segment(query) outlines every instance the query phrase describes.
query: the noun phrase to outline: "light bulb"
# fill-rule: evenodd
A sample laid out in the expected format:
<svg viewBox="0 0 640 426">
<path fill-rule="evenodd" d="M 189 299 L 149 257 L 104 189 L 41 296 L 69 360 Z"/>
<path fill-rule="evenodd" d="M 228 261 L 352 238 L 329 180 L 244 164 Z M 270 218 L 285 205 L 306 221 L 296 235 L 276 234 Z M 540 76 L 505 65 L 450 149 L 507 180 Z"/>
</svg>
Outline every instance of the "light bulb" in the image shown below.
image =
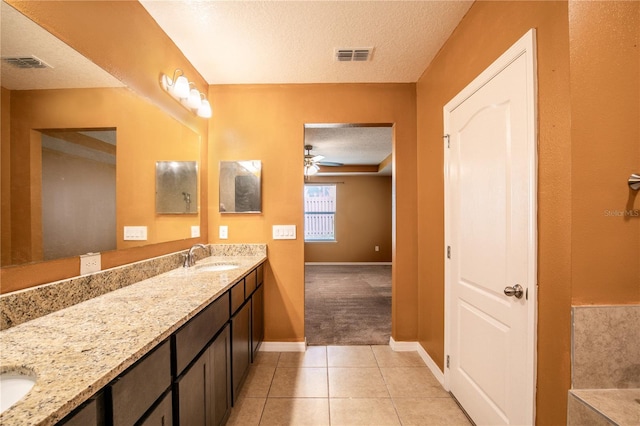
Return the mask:
<svg viewBox="0 0 640 426">
<path fill-rule="evenodd" d="M 174 82 L 172 89 L 172 94 L 176 97 L 180 99 L 188 98 L 189 94 L 189 82 L 185 76 L 179 76 Z"/>
<path fill-rule="evenodd" d="M 197 89 L 193 88 L 189 93 L 188 99 L 187 100 L 187 104 L 190 108 L 195 109 L 199 109 L 201 105 L 201 100 L 200 93 Z"/>
<path fill-rule="evenodd" d="M 210 118 L 212 115 L 212 110 L 209 102 L 205 99 L 203 99 L 201 103 L 201 105 L 198 109 L 197 114 L 199 117 L 206 118 Z"/>
<path fill-rule="evenodd" d="M 312 165 L 305 165 L 305 175 L 309 176 L 314 175 L 319 172 L 319 167 L 314 164 L 310 164 Z"/>
</svg>

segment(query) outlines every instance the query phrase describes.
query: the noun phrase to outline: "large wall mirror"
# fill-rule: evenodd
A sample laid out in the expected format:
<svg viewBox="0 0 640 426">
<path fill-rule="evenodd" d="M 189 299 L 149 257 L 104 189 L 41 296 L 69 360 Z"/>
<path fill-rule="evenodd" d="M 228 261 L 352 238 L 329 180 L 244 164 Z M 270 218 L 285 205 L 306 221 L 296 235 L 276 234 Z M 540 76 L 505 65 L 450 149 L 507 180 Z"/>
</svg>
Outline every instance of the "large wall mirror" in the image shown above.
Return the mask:
<svg viewBox="0 0 640 426">
<path fill-rule="evenodd" d="M 118 80 L 3 1 L 1 7 L 2 90 L 1 161 L 1 266 L 10 266 L 74 256 L 89 252 L 100 252 L 191 238 L 193 228 L 200 226 L 202 216 L 198 204 L 200 198 L 197 193 L 190 194 L 189 215 L 157 215 L 155 208 L 156 163 L 160 161 L 197 163 L 201 161 L 201 135 L 126 87 Z M 147 226 L 147 241 L 125 241 L 124 226 Z M 193 188 L 201 188 L 200 182 L 193 182 Z"/>
</svg>

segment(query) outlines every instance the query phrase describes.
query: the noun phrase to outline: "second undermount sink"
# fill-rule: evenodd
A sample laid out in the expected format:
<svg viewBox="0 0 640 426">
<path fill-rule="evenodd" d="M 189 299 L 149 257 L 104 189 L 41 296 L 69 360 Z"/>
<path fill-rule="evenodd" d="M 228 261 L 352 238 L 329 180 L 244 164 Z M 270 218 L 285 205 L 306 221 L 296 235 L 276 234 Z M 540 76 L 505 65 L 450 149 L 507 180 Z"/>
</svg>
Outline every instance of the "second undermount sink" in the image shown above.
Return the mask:
<svg viewBox="0 0 640 426">
<path fill-rule="evenodd" d="M 197 271 L 206 272 L 215 272 L 226 271 L 236 269 L 238 268 L 238 265 L 232 264 L 204 264 L 202 265 L 196 265 L 195 268 Z"/>
<path fill-rule="evenodd" d="M 0 375 L 0 413 L 4 412 L 25 396 L 32 388 L 36 384 L 36 379 L 35 375 L 30 375 L 14 372 L 6 372 L 1 374 Z"/>
</svg>

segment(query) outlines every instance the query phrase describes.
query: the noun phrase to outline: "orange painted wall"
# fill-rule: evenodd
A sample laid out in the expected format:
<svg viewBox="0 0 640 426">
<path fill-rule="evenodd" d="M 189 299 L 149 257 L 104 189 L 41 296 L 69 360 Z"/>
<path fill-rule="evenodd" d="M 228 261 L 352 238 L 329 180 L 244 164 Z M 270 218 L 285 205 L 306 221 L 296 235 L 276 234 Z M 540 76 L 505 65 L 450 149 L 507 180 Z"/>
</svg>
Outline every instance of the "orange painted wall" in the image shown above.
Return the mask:
<svg viewBox="0 0 640 426">
<path fill-rule="evenodd" d="M 419 177 L 419 224 L 420 342 L 442 369 L 444 352 L 443 247 L 442 156 L 442 106 L 532 26 L 537 29 L 538 68 L 539 148 L 538 274 L 539 291 L 537 424 L 565 424 L 567 391 L 570 385 L 570 304 L 636 304 L 640 299 L 640 220 L 632 211 L 640 208 L 634 193 L 627 189 L 626 178 L 640 169 L 640 2 L 480 2 L 474 5 L 418 83 L 418 153 L 420 161 L 428 161 L 431 167 L 420 168 Z"/>
<path fill-rule="evenodd" d="M 571 236 L 571 137 L 568 6 L 566 2 L 501 2 L 479 1 L 474 4 L 417 84 L 418 159 L 422 166 L 418 173 L 419 305 L 419 342 L 442 370 L 444 362 L 444 258 L 443 127 L 443 106 L 531 28 L 536 28 L 538 59 L 539 168 L 538 255 L 539 310 L 538 333 L 537 424 L 562 424 L 566 423 L 566 403 L 570 377 Z"/>
<path fill-rule="evenodd" d="M 202 92 L 206 91 L 206 83 L 180 51 L 140 4 L 134 1 L 28 1 L 8 0 L 7 2 L 97 64 L 118 78 L 136 93 L 198 134 L 202 142 L 202 159 L 200 166 L 201 177 L 208 175 L 207 152 L 207 138 L 208 122 L 189 112 L 164 92 L 159 83 L 161 73 L 172 73 L 174 69 L 181 68 Z M 5 292 L 42 283 L 70 277 L 79 274 L 79 262 L 77 258 L 55 262 L 0 269 L 1 291 Z M 102 256 L 103 269 L 187 248 L 195 242 L 207 242 L 208 226 L 208 215 L 203 213 L 201 223 L 201 238 L 182 240 L 111 252 Z M 201 179 L 201 207 L 206 208 L 208 204 L 208 179 Z"/>
<path fill-rule="evenodd" d="M 210 242 L 218 242 L 217 225 L 227 225 L 229 229 L 229 243 L 250 242 L 268 242 L 269 265 L 266 272 L 265 308 L 265 340 L 270 341 L 291 341 L 300 342 L 304 340 L 304 243 L 302 237 L 295 240 L 272 240 L 272 224 L 294 224 L 301 233 L 303 222 L 303 144 L 305 123 L 394 123 L 395 192 L 397 208 L 393 281 L 393 336 L 399 340 L 415 340 L 417 336 L 416 235 L 416 203 L 415 84 L 327 84 L 323 85 L 272 85 L 210 86 L 209 96 L 215 106 L 209 134 L 211 171 L 209 204 Z M 218 214 L 217 165 L 220 160 L 254 160 L 263 160 L 262 177 L 263 214 Z"/>
<path fill-rule="evenodd" d="M 10 139 L 10 91 L 4 88 L 0 88 L 1 92 L 0 97 L 1 104 L 0 109 L 1 118 L 0 127 L 0 174 L 0 193 L 2 194 L 0 208 L 0 265 L 10 262 L 11 256 L 11 231 L 10 227 L 11 219 L 11 206 L 10 197 L 5 197 L 4 194 L 9 194 L 11 181 L 10 178 L 10 157 L 11 153 L 9 141 Z"/>
<path fill-rule="evenodd" d="M 640 2 L 592 2 L 570 1 L 569 8 L 571 78 L 572 162 L 572 288 L 573 304 L 631 304 L 640 302 L 640 198 L 625 183 L 632 173 L 640 173 Z"/>
<path fill-rule="evenodd" d="M 307 182 L 342 182 L 337 184 L 336 205 L 336 242 L 323 242 L 305 243 L 305 262 L 391 262 L 392 256 L 392 180 L 390 176 L 313 176 Z M 374 251 L 377 244 L 379 251 Z"/>
</svg>

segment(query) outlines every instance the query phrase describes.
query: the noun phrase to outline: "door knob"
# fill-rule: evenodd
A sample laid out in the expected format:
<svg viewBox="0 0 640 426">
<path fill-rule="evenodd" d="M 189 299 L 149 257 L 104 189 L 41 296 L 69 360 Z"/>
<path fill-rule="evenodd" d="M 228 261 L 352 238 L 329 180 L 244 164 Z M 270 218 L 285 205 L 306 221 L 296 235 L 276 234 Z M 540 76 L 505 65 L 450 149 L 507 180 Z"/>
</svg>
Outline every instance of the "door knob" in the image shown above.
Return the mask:
<svg viewBox="0 0 640 426">
<path fill-rule="evenodd" d="M 510 296 L 514 296 L 519 299 L 522 298 L 522 297 L 524 293 L 523 288 L 521 285 L 517 284 L 513 287 L 509 286 L 505 287 L 504 292 L 505 295 Z"/>
</svg>

